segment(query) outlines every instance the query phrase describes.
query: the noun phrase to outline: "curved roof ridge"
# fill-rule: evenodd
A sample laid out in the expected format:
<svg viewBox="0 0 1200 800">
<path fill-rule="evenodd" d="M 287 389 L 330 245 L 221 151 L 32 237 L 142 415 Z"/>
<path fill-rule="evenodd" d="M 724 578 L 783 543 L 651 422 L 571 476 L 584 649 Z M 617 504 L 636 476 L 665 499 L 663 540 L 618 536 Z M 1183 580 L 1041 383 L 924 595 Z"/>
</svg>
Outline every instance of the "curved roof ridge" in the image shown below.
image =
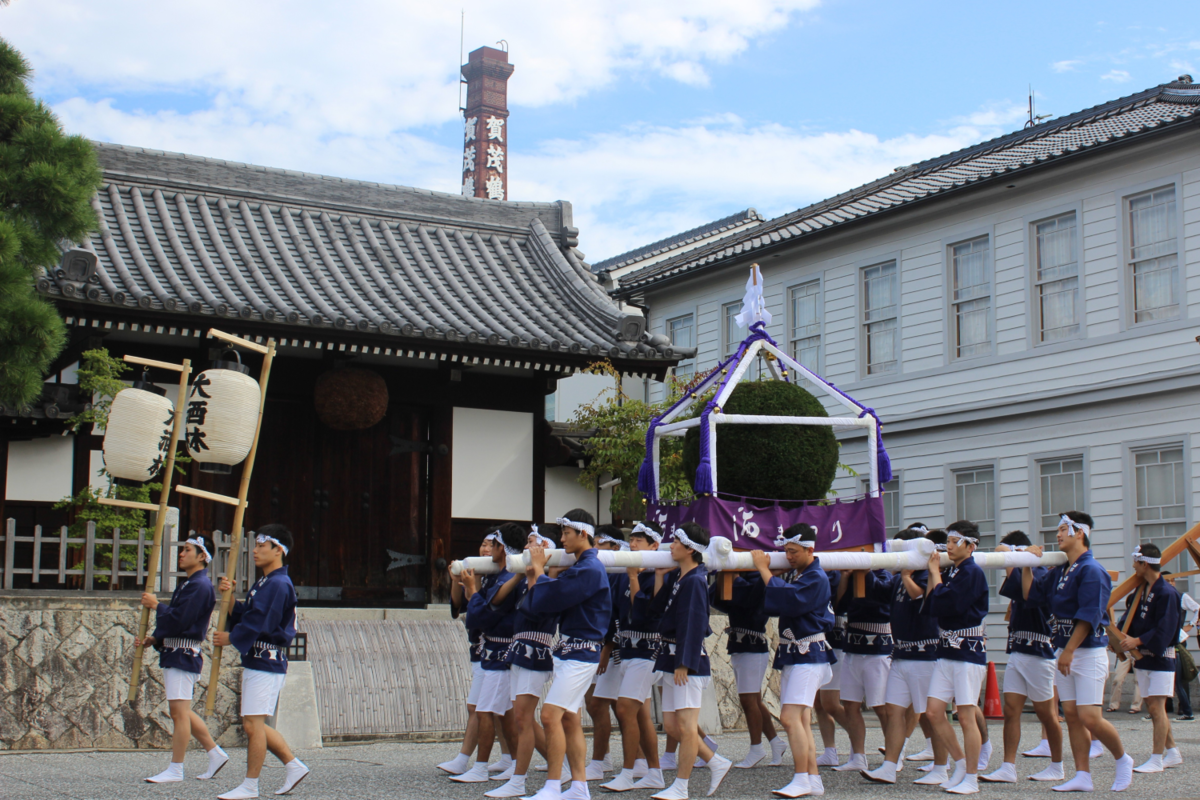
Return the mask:
<svg viewBox="0 0 1200 800">
<path fill-rule="evenodd" d="M 756 221 L 763 222 L 767 219 L 760 215 L 755 208 L 751 207 L 725 217 L 639 247 L 593 264 L 591 270 L 598 272 L 608 269 L 618 268 L 624 265 L 695 240 L 743 222 Z"/>
</svg>

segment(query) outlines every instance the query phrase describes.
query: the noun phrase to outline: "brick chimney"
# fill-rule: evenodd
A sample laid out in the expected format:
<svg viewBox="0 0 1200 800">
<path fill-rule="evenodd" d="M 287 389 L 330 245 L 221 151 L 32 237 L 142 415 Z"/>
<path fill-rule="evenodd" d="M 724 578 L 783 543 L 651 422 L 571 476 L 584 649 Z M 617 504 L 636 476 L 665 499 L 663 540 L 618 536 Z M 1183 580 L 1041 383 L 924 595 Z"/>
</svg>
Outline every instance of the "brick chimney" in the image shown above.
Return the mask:
<svg viewBox="0 0 1200 800">
<path fill-rule="evenodd" d="M 508 172 L 507 150 L 508 136 L 507 82 L 515 67 L 508 63 L 508 52 L 487 47 L 482 47 L 470 53 L 468 63 L 462 66 L 462 75 L 467 83 L 467 98 L 465 112 L 463 175 L 462 195 L 495 200 L 506 200 Z"/>
</svg>

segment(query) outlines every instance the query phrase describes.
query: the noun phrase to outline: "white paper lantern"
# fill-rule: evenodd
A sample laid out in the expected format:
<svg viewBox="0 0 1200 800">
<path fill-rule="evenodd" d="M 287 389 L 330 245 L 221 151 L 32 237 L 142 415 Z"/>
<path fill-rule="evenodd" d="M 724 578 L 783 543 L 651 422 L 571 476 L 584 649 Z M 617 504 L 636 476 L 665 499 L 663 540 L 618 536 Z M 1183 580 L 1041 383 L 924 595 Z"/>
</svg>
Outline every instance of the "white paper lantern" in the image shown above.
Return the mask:
<svg viewBox="0 0 1200 800">
<path fill-rule="evenodd" d="M 165 397 L 165 390 L 140 381 L 118 393 L 112 402 L 106 427 L 103 448 L 104 464 L 118 485 L 140 485 L 158 475 L 164 464 L 170 444 L 173 423 L 174 407 L 171 401 Z"/>
<path fill-rule="evenodd" d="M 246 458 L 252 445 L 258 420 L 260 397 L 259 384 L 247 374 L 249 370 L 239 362 L 221 361 L 198 375 L 192 384 L 185 414 L 186 445 L 189 453 L 203 472 L 227 474 Z"/>
</svg>

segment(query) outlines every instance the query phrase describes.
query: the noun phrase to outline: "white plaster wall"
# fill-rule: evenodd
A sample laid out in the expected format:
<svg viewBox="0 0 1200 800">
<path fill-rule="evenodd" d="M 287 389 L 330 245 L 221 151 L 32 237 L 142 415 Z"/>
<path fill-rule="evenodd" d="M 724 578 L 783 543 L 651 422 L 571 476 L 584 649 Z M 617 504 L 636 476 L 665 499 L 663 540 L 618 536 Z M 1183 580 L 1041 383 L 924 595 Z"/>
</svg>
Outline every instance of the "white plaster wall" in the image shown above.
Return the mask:
<svg viewBox="0 0 1200 800">
<path fill-rule="evenodd" d="M 615 385 L 614 379 L 607 375 L 576 374 L 558 381 L 555 396 L 554 422 L 569 422 L 580 406 L 610 397 Z"/>
<path fill-rule="evenodd" d="M 534 417 L 531 413 L 510 412 L 456 407 L 453 412 L 452 516 L 458 518 L 529 520 L 532 516 Z"/>
<path fill-rule="evenodd" d="M 6 499 L 16 501 L 32 501 L 55 502 L 71 495 L 72 480 L 74 436 L 53 436 L 36 440 L 11 442 L 9 446 L 6 491 Z"/>
<path fill-rule="evenodd" d="M 581 486 L 577 480 L 581 470 L 575 467 L 561 466 L 546 469 L 545 512 L 547 522 L 552 521 L 565 512 L 574 508 L 583 508 L 596 515 L 598 524 L 610 523 L 612 519 L 610 505 L 612 489 L 601 490 L 599 494 L 599 511 L 597 515 L 597 492 Z"/>
</svg>

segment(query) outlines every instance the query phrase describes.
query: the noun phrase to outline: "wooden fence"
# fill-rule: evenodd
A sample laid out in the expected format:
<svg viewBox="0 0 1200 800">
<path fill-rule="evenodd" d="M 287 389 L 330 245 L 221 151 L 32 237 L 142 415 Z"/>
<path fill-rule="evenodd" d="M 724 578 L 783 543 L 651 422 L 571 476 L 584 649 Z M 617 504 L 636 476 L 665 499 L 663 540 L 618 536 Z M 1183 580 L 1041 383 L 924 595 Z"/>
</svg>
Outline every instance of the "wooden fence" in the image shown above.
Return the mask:
<svg viewBox="0 0 1200 800">
<path fill-rule="evenodd" d="M 88 522 L 84 537 L 71 537 L 66 525 L 56 534 L 44 534 L 41 526 L 35 526 L 32 535 L 18 535 L 16 521 L 10 518 L 0 539 L 3 544 L 3 589 L 15 589 L 16 576 L 30 576 L 30 588 L 42 590 L 93 591 L 100 582 L 102 590 L 120 588 L 121 578 L 135 578 L 138 590 L 145 584 L 154 534 L 140 528 L 136 537 L 123 538 L 120 529 L 113 529 L 110 535 L 98 534 L 94 522 Z M 186 542 L 176 541 L 172 527 L 168 525 L 164 530 L 157 592 L 171 592 L 176 580 L 186 575 L 177 568 L 177 550 Z M 254 534 L 243 537 L 235 591 L 246 591 L 256 578 L 252 553 Z M 231 547 L 231 537 L 215 530 L 211 536 L 217 552 L 207 568 L 214 585 L 225 573 Z M 100 551 L 100 561 L 107 559 L 108 564 L 98 563 L 98 548 L 105 548 L 107 553 Z"/>
</svg>

